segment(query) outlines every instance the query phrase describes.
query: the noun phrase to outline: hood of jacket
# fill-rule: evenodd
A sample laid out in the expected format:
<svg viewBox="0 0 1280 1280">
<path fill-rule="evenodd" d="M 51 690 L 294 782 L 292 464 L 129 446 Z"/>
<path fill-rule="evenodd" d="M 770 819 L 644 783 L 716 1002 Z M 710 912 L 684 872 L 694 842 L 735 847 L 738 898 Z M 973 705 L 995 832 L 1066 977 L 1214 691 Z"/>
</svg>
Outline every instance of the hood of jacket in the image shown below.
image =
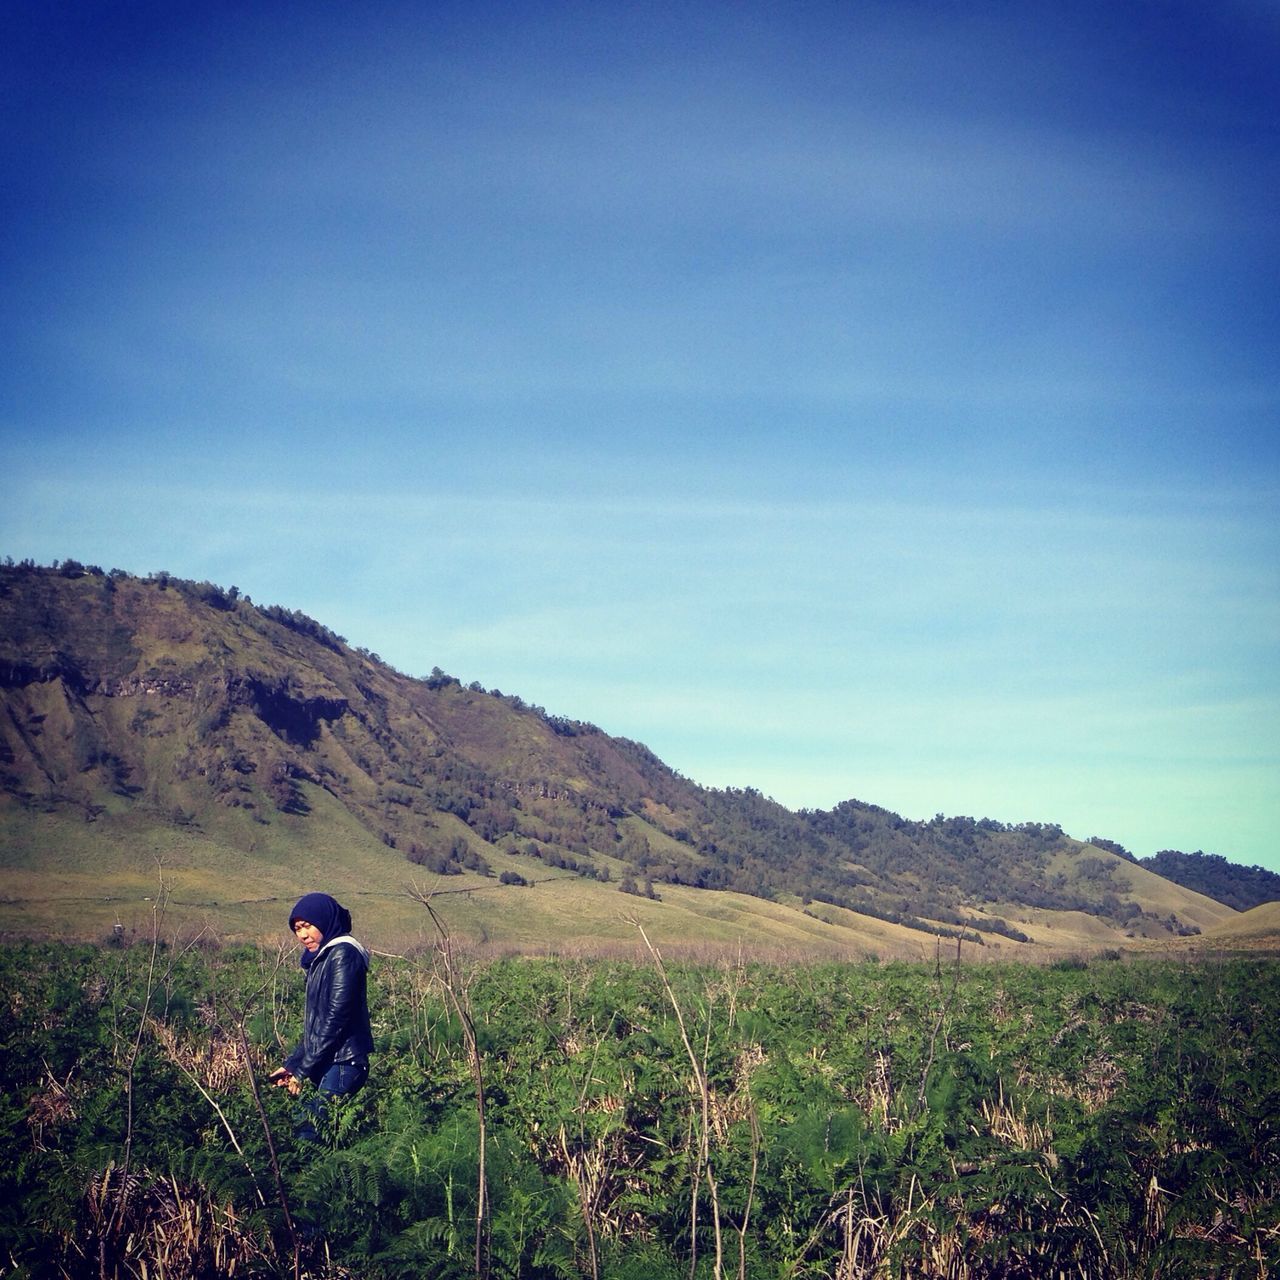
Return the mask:
<svg viewBox="0 0 1280 1280">
<path fill-rule="evenodd" d="M 313 964 L 332 947 L 342 944 L 348 944 L 358 952 L 367 969 L 370 957 L 368 950 L 355 938 L 347 933 L 333 938 L 325 940 L 312 957 Z"/>
</svg>

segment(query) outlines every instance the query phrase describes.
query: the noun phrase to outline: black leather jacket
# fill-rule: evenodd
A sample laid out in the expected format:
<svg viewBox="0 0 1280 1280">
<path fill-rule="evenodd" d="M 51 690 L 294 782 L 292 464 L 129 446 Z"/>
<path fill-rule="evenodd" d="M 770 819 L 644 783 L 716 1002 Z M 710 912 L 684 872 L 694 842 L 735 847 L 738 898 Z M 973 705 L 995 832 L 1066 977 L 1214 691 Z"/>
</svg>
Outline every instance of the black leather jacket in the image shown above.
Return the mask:
<svg viewBox="0 0 1280 1280">
<path fill-rule="evenodd" d="M 366 994 L 367 956 L 356 942 L 335 940 L 332 944 L 322 947 L 307 972 L 306 1001 L 302 1041 L 285 1062 L 286 1069 L 317 1084 L 334 1063 L 366 1065 L 373 1046 Z"/>
</svg>

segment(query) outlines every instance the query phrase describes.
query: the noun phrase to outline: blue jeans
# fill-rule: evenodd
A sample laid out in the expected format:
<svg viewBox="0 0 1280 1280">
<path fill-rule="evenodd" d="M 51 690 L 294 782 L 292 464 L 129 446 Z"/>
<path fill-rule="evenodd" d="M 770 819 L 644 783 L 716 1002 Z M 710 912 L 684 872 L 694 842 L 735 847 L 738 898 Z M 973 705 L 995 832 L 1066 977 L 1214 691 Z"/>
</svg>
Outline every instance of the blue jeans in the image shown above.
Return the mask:
<svg viewBox="0 0 1280 1280">
<path fill-rule="evenodd" d="M 317 1091 L 302 1104 L 303 1115 L 297 1128 L 297 1135 L 304 1140 L 320 1141 L 320 1134 L 315 1126 L 325 1124 L 328 1098 L 348 1096 L 358 1091 L 366 1082 L 368 1074 L 367 1064 L 335 1063 L 324 1074 L 317 1087 Z"/>
</svg>

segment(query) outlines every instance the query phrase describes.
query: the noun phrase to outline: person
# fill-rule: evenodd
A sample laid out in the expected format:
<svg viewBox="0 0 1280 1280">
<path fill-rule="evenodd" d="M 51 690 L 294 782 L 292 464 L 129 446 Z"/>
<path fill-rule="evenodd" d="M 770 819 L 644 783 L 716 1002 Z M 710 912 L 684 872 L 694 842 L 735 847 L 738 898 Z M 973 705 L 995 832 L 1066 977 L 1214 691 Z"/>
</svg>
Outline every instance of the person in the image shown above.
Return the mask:
<svg viewBox="0 0 1280 1280">
<path fill-rule="evenodd" d="M 317 1138 L 313 1120 L 323 1118 L 327 1098 L 353 1094 L 366 1083 L 373 1044 L 367 1000 L 368 951 L 352 936 L 350 912 L 327 893 L 308 893 L 298 900 L 290 914 L 289 926 L 303 948 L 299 963 L 306 973 L 306 995 L 302 1041 L 269 1079 L 297 1097 L 305 1079 L 319 1090 L 308 1109 L 311 1117 L 299 1130 L 301 1137 Z"/>
</svg>

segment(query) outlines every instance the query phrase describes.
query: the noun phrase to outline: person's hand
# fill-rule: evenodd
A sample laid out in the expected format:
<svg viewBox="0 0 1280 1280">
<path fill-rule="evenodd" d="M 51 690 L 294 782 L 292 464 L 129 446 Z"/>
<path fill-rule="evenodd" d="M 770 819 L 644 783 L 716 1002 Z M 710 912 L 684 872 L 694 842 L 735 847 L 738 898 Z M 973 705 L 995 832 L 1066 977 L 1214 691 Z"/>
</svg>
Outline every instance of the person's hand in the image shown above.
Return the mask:
<svg viewBox="0 0 1280 1280">
<path fill-rule="evenodd" d="M 271 1073 L 269 1080 L 277 1087 L 285 1087 L 291 1095 L 296 1097 L 300 1091 L 301 1085 L 297 1078 L 285 1068 L 281 1067 Z"/>
</svg>

